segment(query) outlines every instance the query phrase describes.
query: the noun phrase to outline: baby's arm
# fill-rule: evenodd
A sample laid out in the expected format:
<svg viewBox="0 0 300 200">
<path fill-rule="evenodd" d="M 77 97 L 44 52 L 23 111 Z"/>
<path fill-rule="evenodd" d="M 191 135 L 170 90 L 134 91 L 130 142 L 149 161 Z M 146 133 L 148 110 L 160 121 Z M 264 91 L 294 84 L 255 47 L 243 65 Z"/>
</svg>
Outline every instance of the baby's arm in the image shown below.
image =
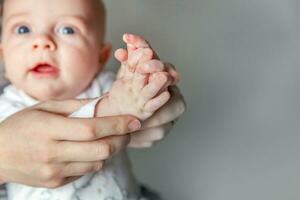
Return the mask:
<svg viewBox="0 0 300 200">
<path fill-rule="evenodd" d="M 152 114 L 169 100 L 170 94 L 167 89 L 167 87 L 171 82 L 171 77 L 168 72 L 164 70 L 164 64 L 159 60 L 154 58 L 154 52 L 146 42 L 136 35 L 125 34 L 123 39 L 127 46 L 127 51 L 125 52 L 121 50 L 116 51 L 116 58 L 124 56 L 124 60 L 122 63 L 120 72 L 117 79 L 114 83 L 108 95 L 101 100 L 97 107 L 96 116 L 104 116 L 122 114 L 131 114 L 143 120 L 149 118 Z M 142 69 L 149 68 L 148 72 L 152 70 L 154 73 L 143 73 Z"/>
</svg>

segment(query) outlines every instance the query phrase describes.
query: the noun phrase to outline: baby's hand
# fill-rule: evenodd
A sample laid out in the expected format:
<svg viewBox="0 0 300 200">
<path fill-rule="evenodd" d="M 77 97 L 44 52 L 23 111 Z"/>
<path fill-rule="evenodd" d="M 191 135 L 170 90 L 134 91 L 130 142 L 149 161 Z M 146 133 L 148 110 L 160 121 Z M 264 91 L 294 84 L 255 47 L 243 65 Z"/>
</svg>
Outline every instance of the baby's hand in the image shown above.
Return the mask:
<svg viewBox="0 0 300 200">
<path fill-rule="evenodd" d="M 97 107 L 97 116 L 102 116 L 124 114 L 130 114 L 144 120 L 150 117 L 154 112 L 165 104 L 170 99 L 170 94 L 166 88 L 173 82 L 171 74 L 165 70 L 164 64 L 160 61 L 146 41 L 140 37 L 126 33 L 123 38 L 124 41 L 127 45 L 127 51 L 120 49 L 116 51 L 115 55 L 118 60 L 121 60 L 121 69 L 117 79 L 114 83 L 108 95 L 101 101 Z"/>
</svg>

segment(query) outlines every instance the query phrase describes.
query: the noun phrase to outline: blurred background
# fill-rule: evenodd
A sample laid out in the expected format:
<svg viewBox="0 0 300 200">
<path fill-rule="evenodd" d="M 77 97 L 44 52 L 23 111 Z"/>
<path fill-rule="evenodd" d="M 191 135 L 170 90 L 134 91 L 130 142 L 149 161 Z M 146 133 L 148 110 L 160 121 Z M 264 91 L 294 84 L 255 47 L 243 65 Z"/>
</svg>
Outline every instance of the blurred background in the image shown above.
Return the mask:
<svg viewBox="0 0 300 200">
<path fill-rule="evenodd" d="M 148 39 L 164 61 L 170 61 L 176 66 L 181 75 L 180 87 L 188 106 L 186 113 L 181 117 L 171 134 L 163 141 L 149 149 L 131 151 L 133 166 L 139 180 L 159 191 L 166 200 L 294 200 L 300 199 L 300 93 L 300 69 L 299 64 L 300 42 L 300 1 L 296 0 L 154 0 L 106 0 L 108 15 L 108 40 L 113 43 L 114 49 L 124 46 L 120 38 L 124 32 L 131 32 L 142 35 Z M 111 60 L 108 67 L 116 69 L 118 62 Z"/>
</svg>

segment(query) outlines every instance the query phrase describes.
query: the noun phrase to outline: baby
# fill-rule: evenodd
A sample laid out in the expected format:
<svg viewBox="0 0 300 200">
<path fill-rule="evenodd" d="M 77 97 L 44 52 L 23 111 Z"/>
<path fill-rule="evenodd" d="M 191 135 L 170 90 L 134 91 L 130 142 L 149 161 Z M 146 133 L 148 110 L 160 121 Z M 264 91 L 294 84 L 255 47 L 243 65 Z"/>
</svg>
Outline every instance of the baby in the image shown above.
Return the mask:
<svg viewBox="0 0 300 200">
<path fill-rule="evenodd" d="M 3 7 L 2 38 L 1 51 L 6 71 L 6 76 L 12 84 L 4 88 L 4 93 L 0 98 L 0 119 L 3 120 L 13 113 L 42 101 L 51 99 L 60 100 L 71 98 L 93 98 L 100 97 L 71 115 L 70 117 L 98 117 L 125 114 L 131 114 L 142 120 L 149 118 L 152 114 L 167 102 L 170 97 L 167 87 L 177 81 L 175 72 L 165 68 L 146 41 L 141 37 L 130 34 L 124 34 L 123 39 L 127 46 L 127 50 L 120 49 L 115 52 L 115 56 L 122 63 L 116 81 L 113 73 L 103 71 L 103 67 L 110 56 L 111 47 L 104 42 L 105 20 L 105 12 L 102 2 L 98 0 L 5 0 Z M 75 199 L 79 200 L 102 199 L 142 199 L 138 185 L 131 172 L 125 150 L 107 161 L 101 171 L 84 176 L 72 183 L 57 189 L 36 188 L 18 184 L 7 184 L 9 200 L 27 199 L 38 200 L 62 200 Z"/>
</svg>

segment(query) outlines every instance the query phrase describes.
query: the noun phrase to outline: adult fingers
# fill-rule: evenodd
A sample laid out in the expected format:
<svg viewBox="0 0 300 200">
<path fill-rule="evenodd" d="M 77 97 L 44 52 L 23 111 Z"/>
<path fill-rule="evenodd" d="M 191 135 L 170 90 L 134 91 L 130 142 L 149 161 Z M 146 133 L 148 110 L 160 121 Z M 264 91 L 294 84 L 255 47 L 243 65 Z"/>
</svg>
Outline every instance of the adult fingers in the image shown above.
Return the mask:
<svg viewBox="0 0 300 200">
<path fill-rule="evenodd" d="M 145 121 L 144 120 L 143 125 L 142 129 L 145 129 L 162 125 L 172 121 L 178 118 L 185 111 L 186 105 L 184 99 L 179 90 L 176 86 L 172 86 L 168 88 L 170 93 L 171 93 L 171 97 L 169 101 L 151 117 Z"/>
<path fill-rule="evenodd" d="M 97 161 L 93 162 L 72 162 L 65 165 L 62 170 L 61 175 L 61 176 L 66 177 L 68 177 L 81 176 L 91 172 L 95 172 L 101 170 L 103 166 L 104 161 Z"/>
<path fill-rule="evenodd" d="M 93 100 L 94 99 L 69 99 L 71 100 L 66 100 L 58 101 L 52 100 L 40 103 L 36 105 L 31 107 L 30 109 L 36 109 L 50 112 L 65 115 L 63 116 L 67 116 L 74 112 L 89 102 Z"/>
<path fill-rule="evenodd" d="M 121 116 L 115 116 L 92 118 L 66 118 L 62 119 L 58 117 L 52 119 L 49 123 L 52 127 L 56 127 L 55 128 L 52 133 L 52 138 L 58 140 L 81 141 L 94 140 L 105 137 L 115 135 L 122 135 L 140 129 L 141 124 L 136 118 L 126 115 Z M 60 129 L 59 126 L 63 126 Z"/>
<path fill-rule="evenodd" d="M 169 73 L 172 78 L 172 82 L 171 85 L 175 85 L 179 82 L 180 78 L 179 74 L 176 70 L 174 66 L 170 63 L 165 63 L 165 70 Z"/>
<path fill-rule="evenodd" d="M 129 141 L 129 135 L 127 136 L 113 136 L 102 139 L 92 142 L 75 142 L 63 141 L 58 143 L 56 147 L 57 151 L 54 157 L 56 162 L 83 162 L 98 161 L 105 160 L 120 151 Z"/>
<path fill-rule="evenodd" d="M 152 146 L 154 142 L 156 142 L 162 140 L 167 134 L 172 127 L 174 123 L 170 122 L 169 123 L 162 125 L 158 127 L 150 128 L 146 130 L 137 131 L 137 132 L 131 134 L 131 137 L 130 142 L 128 145 L 129 147 L 136 148 L 147 148 Z"/>
</svg>

